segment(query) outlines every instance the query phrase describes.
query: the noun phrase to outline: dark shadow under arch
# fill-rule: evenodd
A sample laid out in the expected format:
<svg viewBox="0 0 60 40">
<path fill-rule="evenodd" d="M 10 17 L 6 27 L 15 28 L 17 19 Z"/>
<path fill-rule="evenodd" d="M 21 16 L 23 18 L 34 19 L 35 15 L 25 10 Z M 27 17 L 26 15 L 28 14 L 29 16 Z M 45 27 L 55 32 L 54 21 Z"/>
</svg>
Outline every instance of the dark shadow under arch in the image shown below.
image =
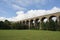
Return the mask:
<svg viewBox="0 0 60 40">
<path fill-rule="evenodd" d="M 44 17 L 40 20 L 43 22 L 45 18 L 46 20 L 46 17 L 45 17 Z"/>
<path fill-rule="evenodd" d="M 55 17 L 57 18 L 57 17 L 53 15 L 49 17 L 49 21 L 51 20 L 55 21 L 51 18 Z M 57 20 L 57 19 L 56 18 L 56 20 Z"/>
</svg>

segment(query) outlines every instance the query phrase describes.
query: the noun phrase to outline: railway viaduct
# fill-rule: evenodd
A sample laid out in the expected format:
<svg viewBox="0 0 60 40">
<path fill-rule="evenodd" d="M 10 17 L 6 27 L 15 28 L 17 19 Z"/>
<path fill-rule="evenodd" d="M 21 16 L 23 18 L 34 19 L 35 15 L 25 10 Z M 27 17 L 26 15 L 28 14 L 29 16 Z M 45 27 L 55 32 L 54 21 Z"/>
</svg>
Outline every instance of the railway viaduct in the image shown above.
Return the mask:
<svg viewBox="0 0 60 40">
<path fill-rule="evenodd" d="M 59 23 L 60 21 L 60 12 L 55 12 L 57 13 L 54 13 L 46 15 L 36 17 L 25 19 L 20 21 L 20 23 L 28 26 L 29 28 L 29 29 L 33 27 L 37 28 L 42 29 L 41 26 L 42 28 L 41 23 L 45 20 L 43 19 L 47 19 L 48 22 L 50 22 L 48 21 L 54 17 L 56 17 L 56 19 Z"/>
</svg>

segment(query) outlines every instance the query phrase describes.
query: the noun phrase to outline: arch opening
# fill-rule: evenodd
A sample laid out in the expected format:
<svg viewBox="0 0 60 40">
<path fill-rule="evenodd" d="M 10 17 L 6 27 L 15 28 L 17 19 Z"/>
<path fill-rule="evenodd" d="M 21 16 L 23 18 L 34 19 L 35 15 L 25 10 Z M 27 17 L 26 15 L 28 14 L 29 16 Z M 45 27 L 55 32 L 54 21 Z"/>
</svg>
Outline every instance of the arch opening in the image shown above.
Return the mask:
<svg viewBox="0 0 60 40">
<path fill-rule="evenodd" d="M 23 21 L 23 24 L 25 24 L 25 21 Z"/>
<path fill-rule="evenodd" d="M 38 17 L 36 20 L 35 18 L 35 29 L 39 29 L 40 27 L 40 21 Z"/>
<path fill-rule="evenodd" d="M 34 20 L 30 20 L 30 27 L 31 25 L 30 29 L 34 29 L 34 25 L 35 21 Z"/>
<path fill-rule="evenodd" d="M 34 20 L 31 20 L 30 23 L 33 24 L 34 22 Z"/>
<path fill-rule="evenodd" d="M 37 19 L 36 18 L 35 23 L 39 23 L 40 21 L 41 20 Z"/>
<path fill-rule="evenodd" d="M 29 21 L 27 19 L 26 24 L 29 24 Z"/>
<path fill-rule="evenodd" d="M 48 21 L 53 20 L 54 22 L 57 21 L 57 17 L 55 16 L 50 16 L 49 19 L 50 20 Z"/>
<path fill-rule="evenodd" d="M 45 17 L 44 17 L 40 20 L 45 23 L 49 20 Z"/>
</svg>

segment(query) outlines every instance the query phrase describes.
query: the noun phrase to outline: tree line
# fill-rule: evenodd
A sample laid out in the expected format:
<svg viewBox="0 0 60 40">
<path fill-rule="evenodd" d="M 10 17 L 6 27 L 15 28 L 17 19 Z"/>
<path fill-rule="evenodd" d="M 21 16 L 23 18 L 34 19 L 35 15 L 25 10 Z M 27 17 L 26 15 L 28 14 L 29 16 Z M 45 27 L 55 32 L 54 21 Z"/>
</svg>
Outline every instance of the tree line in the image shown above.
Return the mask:
<svg viewBox="0 0 60 40">
<path fill-rule="evenodd" d="M 0 22 L 0 29 L 28 29 L 28 26 L 23 24 L 21 24 L 18 22 L 11 22 L 7 20 L 3 21 L 5 22 L 1 21 Z"/>
<path fill-rule="evenodd" d="M 43 22 L 41 23 L 42 27 L 43 30 L 47 30 L 56 31 L 60 31 L 60 22 L 56 21 L 58 20 L 54 21 L 51 19 L 48 21 L 50 22 L 46 21 L 48 22 Z"/>
<path fill-rule="evenodd" d="M 56 31 L 60 31 L 60 22 L 51 20 L 50 19 L 48 23 L 48 21 L 46 22 L 42 22 L 41 24 L 38 23 L 37 26 L 33 27 L 32 25 L 31 29 L 39 30 L 40 29 L 40 25 L 41 25 L 42 30 L 49 30 Z M 21 30 L 25 29 L 29 29 L 29 27 L 27 25 L 23 24 L 22 24 L 19 22 L 11 22 L 7 20 L 3 21 L 0 21 L 0 29 L 13 29 L 11 30 L 16 29 Z"/>
</svg>

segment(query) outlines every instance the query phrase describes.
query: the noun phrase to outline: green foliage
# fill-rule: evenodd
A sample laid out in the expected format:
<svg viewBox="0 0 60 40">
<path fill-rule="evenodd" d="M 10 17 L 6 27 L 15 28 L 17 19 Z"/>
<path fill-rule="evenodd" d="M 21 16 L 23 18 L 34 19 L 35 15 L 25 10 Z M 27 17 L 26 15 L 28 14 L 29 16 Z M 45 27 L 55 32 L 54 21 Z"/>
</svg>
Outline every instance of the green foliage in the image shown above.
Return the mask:
<svg viewBox="0 0 60 40">
<path fill-rule="evenodd" d="M 60 31 L 60 22 L 56 21 L 54 21 L 50 19 L 48 23 L 48 21 L 46 22 L 42 22 L 41 24 L 39 23 L 36 23 L 34 27 L 34 24 L 30 25 L 31 26 L 30 29 L 37 30 L 41 29 L 40 28 L 40 25 L 41 25 L 42 31 L 43 30 L 48 30 L 57 31 L 55 30 Z M 0 29 L 29 29 L 29 26 L 26 24 L 22 24 L 19 22 L 11 22 L 7 20 L 3 21 L 5 22 L 1 21 L 0 22 Z"/>
<path fill-rule="evenodd" d="M 12 29 L 28 29 L 28 26 L 23 24 L 21 24 L 18 22 L 14 23 L 13 23 L 10 25 L 14 28 Z"/>
<path fill-rule="evenodd" d="M 0 21 L 0 29 L 10 29 L 10 26 L 5 23 L 2 21 Z"/>
<path fill-rule="evenodd" d="M 55 22 L 53 20 L 49 20 L 49 24 L 48 29 L 51 30 L 55 31 L 56 29 Z"/>
<path fill-rule="evenodd" d="M 0 29 L 28 29 L 28 26 L 23 24 L 21 24 L 18 22 L 11 22 L 7 20 L 3 21 L 5 22 L 1 21 L 0 22 Z"/>
<path fill-rule="evenodd" d="M 47 25 L 49 24 L 42 22 L 41 25 L 43 30 L 47 30 L 48 26 Z"/>
<path fill-rule="evenodd" d="M 55 31 L 60 30 L 60 23 L 58 23 L 56 19 L 56 21 L 54 21 L 50 19 L 48 23 L 48 20 L 45 24 L 45 22 L 42 22 L 41 25 L 43 30 L 48 30 Z"/>
</svg>

